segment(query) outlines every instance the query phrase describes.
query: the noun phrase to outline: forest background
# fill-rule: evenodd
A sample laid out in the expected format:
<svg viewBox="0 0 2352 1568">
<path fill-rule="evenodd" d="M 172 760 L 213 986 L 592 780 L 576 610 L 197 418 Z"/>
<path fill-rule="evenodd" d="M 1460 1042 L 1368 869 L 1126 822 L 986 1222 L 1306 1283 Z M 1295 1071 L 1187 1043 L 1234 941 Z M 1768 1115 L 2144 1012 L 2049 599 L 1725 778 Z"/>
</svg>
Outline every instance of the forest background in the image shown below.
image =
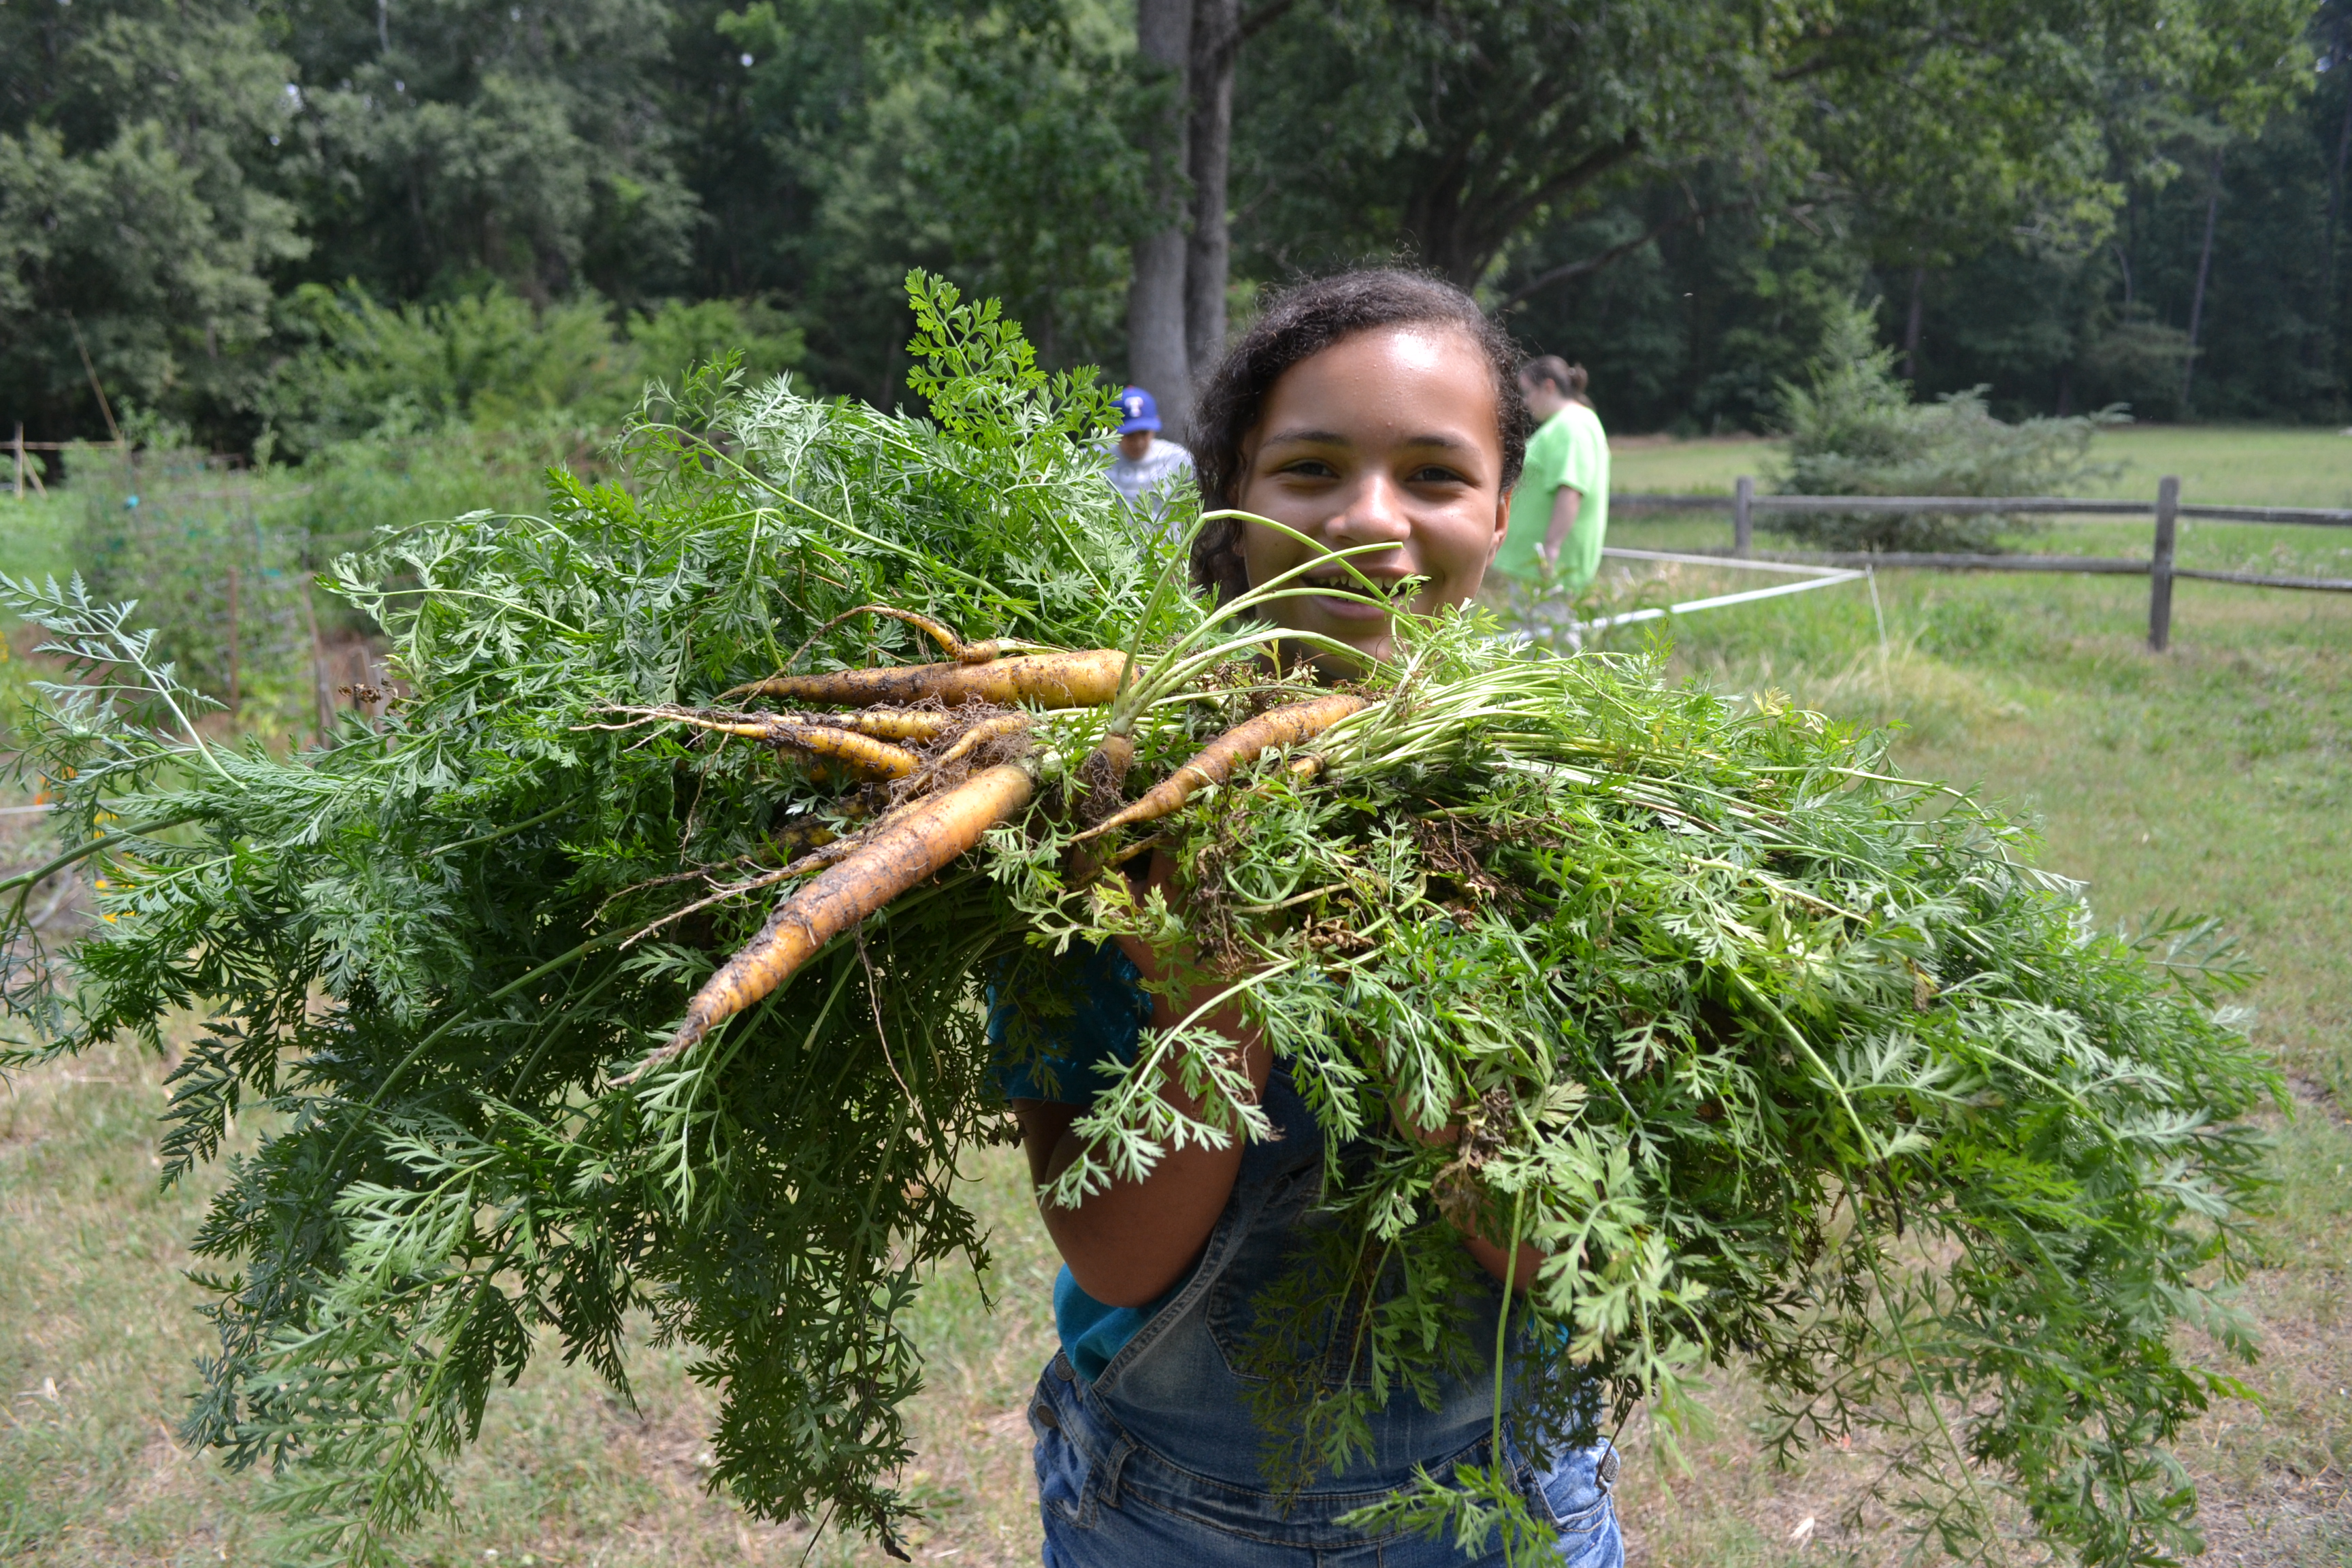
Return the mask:
<svg viewBox="0 0 2352 1568">
<path fill-rule="evenodd" d="M 654 375 L 725 344 L 830 392 L 903 402 L 903 275 L 921 264 L 1005 300 L 1053 364 L 1096 363 L 1153 385 L 1181 416 L 1185 384 L 1269 283 L 1355 261 L 1432 267 L 1476 290 L 1529 347 L 1585 363 L 1612 428 L 1717 432 L 1763 427 L 1847 300 L 1868 303 L 1921 397 L 1983 384 L 2004 417 L 2128 404 L 2137 417 L 2345 423 L 2352 369 L 2340 233 L 2352 104 L 2352 0 L 1623 0 L 1609 5 L 1461 0 L 0 0 L 0 416 L 37 440 L 179 434 L 201 447 L 289 459 L 352 437 L 410 438 L 446 426 L 604 425 Z"/>
</svg>

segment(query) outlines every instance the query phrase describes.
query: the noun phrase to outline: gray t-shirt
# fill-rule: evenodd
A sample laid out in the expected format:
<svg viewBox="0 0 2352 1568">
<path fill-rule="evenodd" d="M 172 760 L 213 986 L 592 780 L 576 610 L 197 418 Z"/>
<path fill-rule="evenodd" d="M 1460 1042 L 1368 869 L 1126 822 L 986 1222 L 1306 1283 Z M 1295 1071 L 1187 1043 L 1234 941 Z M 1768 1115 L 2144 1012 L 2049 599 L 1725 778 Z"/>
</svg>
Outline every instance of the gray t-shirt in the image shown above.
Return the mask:
<svg viewBox="0 0 2352 1568">
<path fill-rule="evenodd" d="M 1144 458 L 1131 461 L 1116 451 L 1104 475 L 1132 509 L 1156 522 L 1165 515 L 1171 497 L 1192 477 L 1193 466 L 1192 455 L 1184 446 L 1155 437 Z"/>
</svg>

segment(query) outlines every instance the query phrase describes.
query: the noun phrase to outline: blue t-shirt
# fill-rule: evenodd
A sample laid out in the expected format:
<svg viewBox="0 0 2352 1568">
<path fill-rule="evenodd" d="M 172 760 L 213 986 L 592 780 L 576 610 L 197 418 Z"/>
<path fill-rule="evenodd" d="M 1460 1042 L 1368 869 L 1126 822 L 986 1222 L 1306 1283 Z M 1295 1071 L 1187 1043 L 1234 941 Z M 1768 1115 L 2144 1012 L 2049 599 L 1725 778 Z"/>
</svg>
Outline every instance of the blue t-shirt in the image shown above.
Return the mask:
<svg viewBox="0 0 2352 1568">
<path fill-rule="evenodd" d="M 1113 942 L 1090 949 L 1074 946 L 1053 963 L 1052 984 L 1068 1014 L 1033 1018 L 1039 1036 L 1032 1059 L 1017 1063 L 1000 1058 L 994 1074 L 1004 1097 L 1085 1106 L 1106 1081 L 1100 1065 L 1130 1063 L 1152 1009 L 1139 971 Z M 1055 1281 L 1053 1300 L 1057 1333 L 1065 1353 L 1080 1376 L 1090 1383 L 1182 1284 L 1141 1308 L 1111 1307 L 1087 1295 L 1066 1265 Z M 1018 1007 L 992 985 L 988 1035 L 1002 1054 Z"/>
</svg>

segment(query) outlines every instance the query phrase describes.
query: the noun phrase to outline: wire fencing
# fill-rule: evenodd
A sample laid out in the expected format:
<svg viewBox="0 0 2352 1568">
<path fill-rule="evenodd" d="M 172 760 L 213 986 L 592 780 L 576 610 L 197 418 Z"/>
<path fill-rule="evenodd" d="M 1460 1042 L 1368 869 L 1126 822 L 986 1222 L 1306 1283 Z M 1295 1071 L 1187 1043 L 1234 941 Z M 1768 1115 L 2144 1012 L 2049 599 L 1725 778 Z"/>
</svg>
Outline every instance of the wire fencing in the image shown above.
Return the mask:
<svg viewBox="0 0 2352 1568">
<path fill-rule="evenodd" d="M 364 711 L 381 711 L 382 661 L 363 627 L 351 625 L 331 602 L 322 607 L 314 580 L 327 555 L 345 542 L 279 519 L 273 497 L 253 479 L 197 453 L 97 449 L 83 454 L 73 488 L 82 506 L 72 553 L 96 596 L 133 601 L 184 679 L 225 701 L 233 723 L 265 733 L 331 729 L 341 687 Z"/>
</svg>

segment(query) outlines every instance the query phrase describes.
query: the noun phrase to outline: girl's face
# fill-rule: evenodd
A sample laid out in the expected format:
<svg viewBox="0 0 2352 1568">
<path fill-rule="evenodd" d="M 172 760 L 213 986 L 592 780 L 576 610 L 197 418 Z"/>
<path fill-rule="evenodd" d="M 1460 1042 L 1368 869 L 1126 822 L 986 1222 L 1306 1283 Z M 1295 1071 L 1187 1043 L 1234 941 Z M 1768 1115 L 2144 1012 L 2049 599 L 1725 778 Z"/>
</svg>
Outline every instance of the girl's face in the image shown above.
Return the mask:
<svg viewBox="0 0 2352 1568">
<path fill-rule="evenodd" d="M 1423 615 L 1473 597 L 1507 529 L 1509 492 L 1503 488 L 1498 399 L 1488 359 L 1466 334 L 1440 325 L 1415 324 L 1360 331 L 1293 366 L 1279 378 L 1265 400 L 1260 420 L 1244 442 L 1238 508 L 1283 523 L 1328 550 L 1381 542 L 1393 546 L 1315 569 L 1291 585 L 1329 584 L 1362 595 L 1349 566 L 1386 591 L 1410 578 L 1425 579 L 1411 607 Z M 1392 616 L 1386 606 L 1321 594 L 1273 601 L 1262 612 L 1277 625 L 1320 634 L 1380 658 L 1390 653 Z M 1244 523 L 1241 544 L 1249 582 L 1259 585 L 1322 552 L 1262 523 Z"/>
</svg>

